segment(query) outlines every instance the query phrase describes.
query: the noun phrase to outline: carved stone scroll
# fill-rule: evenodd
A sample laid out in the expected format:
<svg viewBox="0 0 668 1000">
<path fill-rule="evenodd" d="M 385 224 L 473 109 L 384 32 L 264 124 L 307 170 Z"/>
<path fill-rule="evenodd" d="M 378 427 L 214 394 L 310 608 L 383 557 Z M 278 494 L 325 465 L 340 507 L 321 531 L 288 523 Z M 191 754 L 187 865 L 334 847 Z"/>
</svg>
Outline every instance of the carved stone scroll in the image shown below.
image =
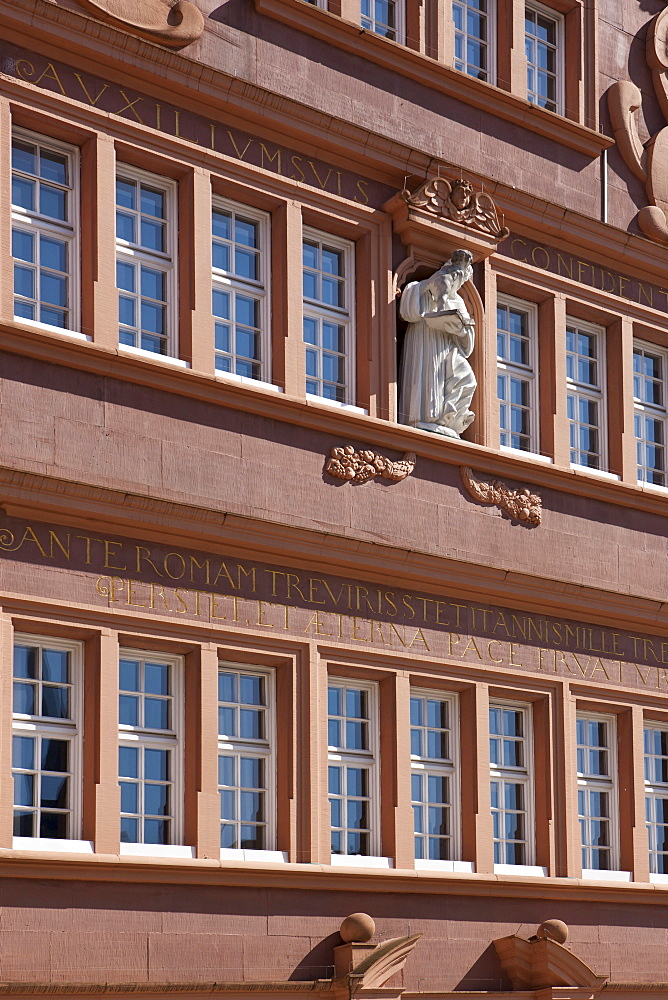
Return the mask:
<svg viewBox="0 0 668 1000">
<path fill-rule="evenodd" d="M 422 208 L 440 219 L 451 220 L 465 226 L 473 228 L 490 235 L 498 240 L 506 239 L 510 231 L 500 225 L 496 207 L 490 195 L 484 192 L 475 192 L 472 185 L 468 180 L 461 178 L 450 181 L 442 177 L 426 180 L 413 194 L 406 188 L 400 193 L 408 205 L 415 208 Z"/>
<path fill-rule="evenodd" d="M 324 471 L 335 478 L 362 483 L 377 476 L 387 479 L 397 481 L 405 479 L 414 469 L 416 462 L 416 455 L 410 452 L 404 454 L 403 459 L 395 462 L 371 450 L 363 450 L 357 451 L 349 444 L 348 446 L 332 448 L 330 455 L 326 462 Z"/>
<path fill-rule="evenodd" d="M 123 30 L 171 48 L 181 48 L 196 40 L 202 35 L 204 28 L 204 18 L 197 6 L 190 0 L 177 0 L 172 4 L 163 0 L 78 0 L 79 4 L 89 13 Z"/>
<path fill-rule="evenodd" d="M 469 467 L 461 467 L 461 474 L 463 483 L 470 495 L 481 503 L 489 505 L 495 505 L 505 512 L 512 518 L 528 526 L 536 526 L 540 524 L 542 519 L 542 500 L 540 496 L 532 493 L 527 489 L 513 490 L 500 480 L 495 480 L 491 482 L 477 480 L 474 476 L 473 470 Z"/>
</svg>

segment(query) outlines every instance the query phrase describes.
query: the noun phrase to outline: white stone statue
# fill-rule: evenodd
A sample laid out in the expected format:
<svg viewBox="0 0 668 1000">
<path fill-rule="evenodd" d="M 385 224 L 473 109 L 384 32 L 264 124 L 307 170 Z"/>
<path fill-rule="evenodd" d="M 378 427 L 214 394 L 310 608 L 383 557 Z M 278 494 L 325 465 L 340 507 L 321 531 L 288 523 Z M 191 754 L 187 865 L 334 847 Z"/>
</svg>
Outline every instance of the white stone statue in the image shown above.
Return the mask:
<svg viewBox="0 0 668 1000">
<path fill-rule="evenodd" d="M 400 305 L 401 316 L 408 322 L 402 357 L 400 410 L 403 423 L 457 439 L 475 418 L 469 407 L 477 382 L 468 359 L 474 347 L 474 323 L 459 292 L 462 285 L 472 277 L 472 253 L 460 249 L 430 278 L 409 283 L 403 290 Z"/>
</svg>

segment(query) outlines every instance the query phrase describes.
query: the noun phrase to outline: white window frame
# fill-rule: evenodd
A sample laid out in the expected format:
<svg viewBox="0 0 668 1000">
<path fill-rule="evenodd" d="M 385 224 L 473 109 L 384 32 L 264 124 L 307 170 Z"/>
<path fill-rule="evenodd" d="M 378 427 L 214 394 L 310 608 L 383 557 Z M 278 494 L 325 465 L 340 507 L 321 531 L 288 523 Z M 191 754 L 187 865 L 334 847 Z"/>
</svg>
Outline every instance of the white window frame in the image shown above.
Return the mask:
<svg viewBox="0 0 668 1000">
<path fill-rule="evenodd" d="M 526 0 L 525 5 L 525 11 L 530 11 L 553 21 L 556 26 L 556 88 L 555 101 L 556 107 L 552 109 L 544 109 L 536 101 L 531 101 L 528 88 L 528 64 L 527 68 L 527 98 L 534 106 L 543 110 L 549 110 L 553 113 L 563 115 L 565 107 L 565 23 L 563 15 L 550 7 L 533 0 Z M 526 26 L 525 28 L 525 40 L 526 38 Z"/>
<path fill-rule="evenodd" d="M 344 362 L 345 384 L 345 398 L 341 401 L 331 400 L 319 393 L 313 394 L 306 392 L 307 397 L 338 405 L 354 405 L 356 397 L 356 360 L 355 301 L 355 244 L 351 241 L 337 237 L 325 232 L 307 227 L 303 227 L 302 236 L 302 244 L 308 240 L 329 246 L 344 253 L 344 273 L 345 304 L 344 308 L 331 307 L 315 300 L 307 299 L 302 295 L 304 318 L 309 317 L 322 321 L 332 320 L 345 327 L 345 347 Z M 302 332 L 304 356 L 309 345 L 304 341 Z M 322 373 L 316 381 L 323 382 Z M 322 347 L 318 347 L 320 358 L 322 355 Z M 311 379 L 307 374 L 306 383 Z"/>
<path fill-rule="evenodd" d="M 217 210 L 231 213 L 234 220 L 239 215 L 258 225 L 259 254 L 259 279 L 255 280 L 240 277 L 212 265 L 212 291 L 229 291 L 233 299 L 238 291 L 259 301 L 259 343 L 260 347 L 259 374 L 258 378 L 237 374 L 234 365 L 236 358 L 236 344 L 235 321 L 230 318 L 229 323 L 235 337 L 235 351 L 229 354 L 233 367 L 230 372 L 215 368 L 217 377 L 227 378 L 231 375 L 250 384 L 270 383 L 271 369 L 271 216 L 267 213 L 249 206 L 214 195 L 212 202 L 212 212 Z M 215 349 L 215 359 L 222 353 Z M 234 248 L 234 239 L 229 243 Z M 214 315 L 214 325 L 218 321 Z"/>
<path fill-rule="evenodd" d="M 147 844 L 142 840 L 135 842 L 122 841 L 122 852 L 134 853 L 129 849 L 141 844 L 142 852 L 160 855 L 167 848 L 183 845 L 184 791 L 184 762 L 183 745 L 184 723 L 184 660 L 182 656 L 156 651 L 123 647 L 119 651 L 119 667 L 122 659 L 140 660 L 169 665 L 171 669 L 172 687 L 172 730 L 151 730 L 119 723 L 118 746 L 122 745 L 171 750 L 171 762 L 172 826 L 169 844 Z M 146 813 L 142 812 L 139 821 L 140 825 Z M 120 693 L 120 669 L 117 687 Z M 119 828 L 121 815 L 119 810 Z"/>
<path fill-rule="evenodd" d="M 11 204 L 11 228 L 34 234 L 37 240 L 40 234 L 64 239 L 68 243 L 69 265 L 68 273 L 69 323 L 65 328 L 42 322 L 39 318 L 31 319 L 14 315 L 17 322 L 66 334 L 76 334 L 80 336 L 81 312 L 80 207 L 80 151 L 77 147 L 32 131 L 13 126 L 11 132 L 11 144 L 15 139 L 33 143 L 67 156 L 70 181 L 69 189 L 69 217 L 67 222 L 60 222 Z M 36 298 L 36 307 L 38 312 L 40 299 Z M 10 166 L 12 177 L 15 169 Z"/>
<path fill-rule="evenodd" d="M 261 849 L 237 848 L 220 848 L 221 858 L 229 858 L 242 857 L 246 858 L 266 856 L 268 852 L 276 852 L 277 810 L 277 797 L 276 793 L 277 775 L 275 703 L 275 674 L 273 670 L 237 662 L 220 660 L 218 664 L 218 672 L 229 671 L 262 677 L 265 684 L 265 740 L 258 740 L 239 737 L 227 738 L 218 731 L 217 758 L 222 754 L 245 755 L 262 758 L 265 762 L 265 846 Z M 239 817 L 238 824 L 242 825 Z"/>
<path fill-rule="evenodd" d="M 596 337 L 597 353 L 598 387 L 594 387 L 566 377 L 566 395 L 573 394 L 577 398 L 584 398 L 596 402 L 598 406 L 599 422 L 598 428 L 599 440 L 599 467 L 594 467 L 571 461 L 571 467 L 585 470 L 589 472 L 608 472 L 608 430 L 606 372 L 606 343 L 605 328 L 594 324 L 582 321 L 574 317 L 566 316 L 566 329 L 571 328 Z M 569 436 L 569 454 L 570 452 L 570 438 L 571 420 L 567 417 Z"/>
<path fill-rule="evenodd" d="M 658 404 L 646 402 L 635 395 L 635 381 L 637 377 L 634 370 L 634 420 L 639 419 L 643 421 L 647 418 L 659 421 L 662 425 L 664 466 L 663 470 L 663 482 L 659 483 L 650 482 L 643 473 L 647 473 L 647 467 L 644 463 L 646 438 L 638 436 L 634 429 L 636 444 L 636 453 L 639 483 L 665 487 L 668 485 L 668 471 L 667 467 L 668 444 L 666 437 L 668 426 L 668 350 L 650 342 L 634 339 L 633 346 L 634 359 L 636 353 L 649 354 L 659 359 L 661 368 L 660 382 L 662 387 L 662 403 Z M 643 452 L 643 463 L 639 461 L 639 450 L 642 445 Z M 645 376 L 641 374 L 639 379 L 643 380 Z"/>
<path fill-rule="evenodd" d="M 652 763 L 657 759 L 665 759 L 668 767 L 668 754 L 655 754 L 653 746 L 648 748 L 648 735 L 653 744 L 653 737 L 655 733 L 664 734 L 668 744 L 668 726 L 646 718 L 644 725 L 644 779 L 646 814 L 646 824 L 648 832 L 649 859 L 650 873 L 668 880 L 668 851 L 658 851 L 656 841 L 656 834 L 653 828 L 664 824 L 657 823 L 655 819 L 656 800 L 663 800 L 668 804 L 668 781 L 659 781 L 652 773 Z M 664 872 L 658 871 L 658 856 L 664 856 Z"/>
<path fill-rule="evenodd" d="M 514 376 L 527 381 L 529 385 L 529 449 L 519 449 L 509 445 L 500 445 L 505 450 L 524 455 L 540 455 L 539 373 L 538 308 L 536 304 L 513 296 L 499 295 L 497 299 L 497 307 L 503 307 L 526 314 L 527 322 L 529 365 L 524 365 L 507 361 L 499 357 L 497 347 L 497 375 L 503 375 L 509 379 Z M 499 430 L 501 436 L 504 432 L 501 427 L 499 418 Z M 498 315 L 497 317 L 497 338 L 498 336 Z"/>
<path fill-rule="evenodd" d="M 487 54 L 487 69 L 484 82 L 496 85 L 497 73 L 497 7 L 496 0 L 486 0 L 487 8 L 486 14 L 487 26 L 487 38 L 485 43 Z M 457 67 L 455 53 L 453 48 L 453 66 L 463 73 L 475 79 L 482 79 L 469 71 L 466 58 L 462 59 L 463 64 L 462 68 Z M 463 19 L 466 24 L 466 10 L 468 6 L 468 0 L 453 0 L 453 12 L 455 3 L 459 4 L 463 9 Z M 465 28 L 461 33 L 464 40 L 464 48 L 466 51 L 466 43 L 469 36 Z M 453 47 L 457 32 L 454 26 L 454 12 L 453 15 Z"/>
<path fill-rule="evenodd" d="M 524 750 L 524 763 L 522 767 L 492 763 L 490 753 L 490 806 L 491 804 L 491 782 L 499 782 L 502 794 L 505 783 L 521 784 L 524 788 L 525 843 L 525 857 L 522 863 L 508 863 L 503 856 L 501 861 L 495 863 L 495 869 L 524 869 L 535 865 L 535 776 L 533 746 L 533 713 L 531 703 L 501 699 L 492 699 L 489 704 L 489 709 L 508 710 L 522 713 L 524 733 L 522 739 Z M 503 744 L 504 735 L 492 734 L 490 726 L 489 731 L 489 740 L 499 738 Z M 502 830 L 502 836 L 499 842 L 503 850 L 506 840 Z M 498 810 L 502 817 L 505 812 L 505 803 Z"/>
<path fill-rule="evenodd" d="M 375 682 L 363 681 L 353 677 L 328 676 L 328 696 L 330 687 L 342 687 L 344 691 L 344 703 L 343 707 L 345 712 L 345 688 L 365 691 L 367 695 L 368 716 L 367 723 L 369 750 L 348 750 L 328 745 L 328 765 L 342 767 L 353 766 L 366 767 L 368 771 L 368 781 L 369 851 L 368 855 L 332 854 L 332 858 L 378 858 L 380 854 L 380 768 L 379 745 L 379 710 L 378 687 Z M 345 813 L 347 798 L 347 791 L 344 787 L 341 797 Z M 347 830 L 347 816 L 343 815 L 344 825 L 341 829 Z M 329 800 L 329 775 L 328 777 L 328 804 Z M 328 722 L 330 717 L 328 709 Z"/>
<path fill-rule="evenodd" d="M 115 231 L 116 262 L 132 263 L 138 266 L 138 274 L 143 263 L 165 273 L 166 302 L 165 319 L 167 330 L 165 341 L 165 353 L 159 353 L 141 347 L 141 316 L 139 312 L 136 318 L 137 343 L 133 345 L 123 344 L 120 340 L 120 317 L 117 323 L 120 348 L 154 358 L 178 358 L 178 240 L 178 183 L 169 177 L 150 173 L 117 159 L 114 184 L 114 219 L 118 210 L 116 198 L 116 180 L 126 178 L 139 184 L 144 183 L 164 191 L 166 212 L 165 223 L 165 241 L 167 249 L 163 252 L 142 248 L 140 244 L 121 240 Z M 139 286 L 135 294 L 138 310 L 141 309 L 141 290 Z M 140 207 L 133 211 L 137 218 L 141 217 Z M 121 292 L 116 285 L 119 297 Z"/>
<path fill-rule="evenodd" d="M 578 711 L 576 719 L 607 724 L 608 746 L 604 748 L 608 751 L 609 776 L 591 775 L 577 770 L 577 780 L 578 792 L 583 789 L 609 793 L 609 816 L 610 842 L 609 847 L 610 867 L 606 869 L 596 869 L 583 865 L 583 872 L 616 872 L 619 868 L 619 798 L 617 774 L 617 734 L 616 717 L 612 715 Z M 592 847 L 581 843 L 581 853 L 587 852 L 588 860 L 592 860 Z M 576 731 L 576 769 L 577 767 L 577 750 L 583 745 L 578 743 Z M 580 811 L 578 802 L 578 818 L 584 815 Z M 586 820 L 592 817 L 584 816 Z"/>
<path fill-rule="evenodd" d="M 40 806 L 36 806 L 37 826 L 36 834 L 32 839 L 17 835 L 14 839 L 24 842 L 29 839 L 52 843 L 78 842 L 81 836 L 82 820 L 82 793 L 83 779 L 82 768 L 84 653 L 84 646 L 82 642 L 63 638 L 17 632 L 14 636 L 14 646 L 26 646 L 64 651 L 70 653 L 70 719 L 59 720 L 41 716 L 33 716 L 12 712 L 12 736 L 44 736 L 67 740 L 70 745 L 69 773 L 70 777 L 70 810 L 69 834 L 68 838 L 43 838 L 39 836 L 39 822 Z M 36 773 L 41 773 L 41 766 L 34 769 Z M 42 689 L 40 680 L 38 690 Z"/>
<path fill-rule="evenodd" d="M 367 18 L 360 12 L 360 23 L 363 30 L 368 31 L 399 44 L 406 44 L 406 12 L 405 7 L 407 0 L 387 0 L 388 3 L 393 3 L 396 17 L 396 23 L 394 29 L 395 38 L 390 38 L 383 32 L 376 31 L 376 24 L 381 22 L 376 21 L 375 14 Z M 371 21 L 370 25 L 364 24 L 364 20 Z M 372 7 L 374 0 L 370 0 Z"/>
<path fill-rule="evenodd" d="M 447 705 L 448 721 L 449 758 L 432 758 L 411 753 L 411 779 L 414 774 L 421 774 L 427 779 L 431 775 L 448 777 L 450 789 L 450 833 L 451 857 L 447 859 L 414 858 L 422 869 L 430 866 L 439 867 L 445 863 L 459 861 L 461 857 L 461 792 L 459 718 L 459 701 L 456 693 L 427 688 L 411 687 L 410 698 L 421 698 L 441 701 Z M 411 724 L 411 741 L 413 728 L 429 729 L 425 722 L 424 726 L 416 727 Z M 423 807 L 426 813 L 428 809 L 428 795 L 424 800 Z M 423 836 L 427 845 L 429 836 L 425 829 Z M 411 794 L 411 801 L 416 804 Z"/>
</svg>

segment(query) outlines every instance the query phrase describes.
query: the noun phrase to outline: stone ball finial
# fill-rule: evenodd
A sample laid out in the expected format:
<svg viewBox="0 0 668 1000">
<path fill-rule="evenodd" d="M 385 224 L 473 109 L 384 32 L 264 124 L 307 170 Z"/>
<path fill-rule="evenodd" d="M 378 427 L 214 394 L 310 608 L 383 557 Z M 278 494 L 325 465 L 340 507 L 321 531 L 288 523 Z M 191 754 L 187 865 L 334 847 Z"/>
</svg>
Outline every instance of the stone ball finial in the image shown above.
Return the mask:
<svg viewBox="0 0 668 1000">
<path fill-rule="evenodd" d="M 569 929 L 566 923 L 559 919 L 548 919 L 540 924 L 536 933 L 536 938 L 540 940 L 548 939 L 560 944 L 565 944 L 568 939 L 569 933 Z"/>
<path fill-rule="evenodd" d="M 340 936 L 345 943 L 363 943 L 369 941 L 375 931 L 375 922 L 371 916 L 362 912 L 357 912 L 346 917 L 342 922 L 340 926 Z"/>
</svg>

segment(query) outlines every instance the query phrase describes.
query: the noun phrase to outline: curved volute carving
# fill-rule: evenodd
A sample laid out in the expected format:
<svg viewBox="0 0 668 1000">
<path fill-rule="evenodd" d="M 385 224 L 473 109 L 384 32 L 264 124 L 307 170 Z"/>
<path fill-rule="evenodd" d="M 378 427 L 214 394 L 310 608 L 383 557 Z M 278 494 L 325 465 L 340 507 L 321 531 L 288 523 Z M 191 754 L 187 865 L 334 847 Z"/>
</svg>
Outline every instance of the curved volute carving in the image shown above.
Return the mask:
<svg viewBox="0 0 668 1000">
<path fill-rule="evenodd" d="M 181 48 L 196 40 L 202 35 L 204 28 L 204 18 L 197 6 L 189 0 L 175 0 L 174 4 L 161 0 L 77 0 L 81 7 L 96 17 L 124 30 L 160 44 L 175 48 Z"/>
<path fill-rule="evenodd" d="M 638 134 L 636 114 L 641 105 L 642 97 L 639 88 L 631 81 L 620 81 L 612 85 L 608 93 L 608 104 L 614 136 L 620 153 L 628 167 L 645 185 L 649 204 L 639 210 L 637 221 L 644 234 L 655 241 L 668 243 L 668 127 L 662 128 L 643 145 Z M 646 47 L 647 61 L 651 68 L 655 93 L 665 119 L 668 124 L 668 6 L 651 21 L 648 29 Z"/>
<path fill-rule="evenodd" d="M 394 975 L 402 969 L 421 935 L 417 934 L 388 940 L 380 945 L 354 968 L 349 975 L 357 980 L 355 990 L 376 988 L 381 987 Z"/>
</svg>

